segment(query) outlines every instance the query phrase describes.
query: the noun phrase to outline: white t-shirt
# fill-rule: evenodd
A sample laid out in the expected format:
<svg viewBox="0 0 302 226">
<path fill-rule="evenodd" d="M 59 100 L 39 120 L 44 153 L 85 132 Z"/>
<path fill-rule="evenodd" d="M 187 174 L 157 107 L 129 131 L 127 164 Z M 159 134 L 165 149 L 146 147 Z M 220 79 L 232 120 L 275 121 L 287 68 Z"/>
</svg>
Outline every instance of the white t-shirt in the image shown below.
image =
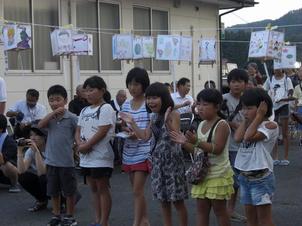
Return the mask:
<svg viewBox="0 0 302 226">
<path fill-rule="evenodd" d="M 276 80 L 274 75 L 270 81 L 270 78 L 267 79 L 263 86 L 265 90 L 267 90 L 273 102 L 273 106 L 274 110 L 276 110 L 285 105 L 289 103 L 290 102 L 284 101 L 283 101 L 276 103 L 279 100 L 284 98 L 288 98 L 288 92 L 293 89 L 293 87 L 291 79 L 285 76 L 281 79 Z"/>
<path fill-rule="evenodd" d="M 89 106 L 81 111 L 79 118 L 78 124 L 81 128 L 80 133 L 81 139 L 88 141 L 90 139 L 97 133 L 99 127 L 108 125 L 112 125 L 105 137 L 92 147 L 92 149 L 89 153 L 85 154 L 80 154 L 80 166 L 83 167 L 93 168 L 100 167 L 108 167 L 113 168 L 114 154 L 110 143 L 109 143 L 114 134 L 115 128 L 116 118 L 116 114 L 111 105 L 109 104 L 104 104 L 101 108 Z M 98 114 L 98 109 L 99 111 L 99 117 Z"/>
<path fill-rule="evenodd" d="M 265 123 L 272 123 L 269 121 L 264 121 L 258 127 L 257 131 L 265 135 L 266 139 L 256 142 L 244 142 L 246 141 L 241 142 L 236 158 L 235 163 L 235 168 L 236 168 L 242 171 L 246 171 L 259 170 L 268 168 L 273 173 L 273 160 L 271 156 L 271 152 L 274 146 L 276 141 L 279 134 L 278 126 L 274 129 L 269 129 L 265 127 Z"/>
<path fill-rule="evenodd" d="M 0 77 L 0 102 L 6 102 L 7 98 L 6 84 L 3 78 Z"/>
<path fill-rule="evenodd" d="M 181 114 L 186 113 L 190 113 L 192 112 L 191 108 L 192 104 L 193 106 L 194 100 L 191 95 L 186 95 L 184 98 L 180 96 L 179 92 L 174 92 L 176 93 L 172 93 L 171 96 L 173 100 L 175 105 L 179 105 L 187 101 L 188 99 L 191 103 L 191 104 L 187 106 L 182 107 L 175 110 L 177 111 Z"/>
<path fill-rule="evenodd" d="M 21 122 L 24 123 L 30 123 L 34 121 L 39 120 L 45 117 L 46 115 L 46 107 L 41 104 L 37 103 L 33 108 L 29 108 L 27 104 L 26 100 L 19 100 L 11 107 L 10 107 L 8 111 L 21 112 L 24 114 L 24 117 Z"/>
<path fill-rule="evenodd" d="M 302 85 L 300 84 L 298 84 L 294 89 L 293 97 L 297 99 L 298 103 L 297 102 L 297 106 L 300 106 L 298 107 L 302 106 Z"/>
</svg>

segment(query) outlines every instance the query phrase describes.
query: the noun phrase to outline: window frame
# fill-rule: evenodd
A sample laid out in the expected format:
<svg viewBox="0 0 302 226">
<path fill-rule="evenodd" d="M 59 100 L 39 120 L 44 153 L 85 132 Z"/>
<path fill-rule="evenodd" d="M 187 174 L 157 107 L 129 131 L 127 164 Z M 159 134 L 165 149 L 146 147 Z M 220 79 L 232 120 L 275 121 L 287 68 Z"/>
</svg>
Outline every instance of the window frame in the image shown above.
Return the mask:
<svg viewBox="0 0 302 226">
<path fill-rule="evenodd" d="M 32 36 L 31 39 L 32 43 L 32 47 L 30 50 L 32 54 L 31 56 L 32 60 L 31 70 L 13 69 L 7 69 L 7 73 L 9 74 L 16 75 L 21 73 L 23 75 L 42 74 L 61 74 L 63 70 L 63 62 L 62 57 L 60 57 L 59 64 L 60 69 L 50 70 L 46 70 L 37 69 L 35 68 L 36 64 L 35 59 L 36 59 L 35 52 L 36 47 L 35 40 L 34 35 L 35 37 L 34 14 L 34 4 L 35 4 L 33 0 L 30 0 L 30 23 Z M 61 26 L 61 0 L 56 0 L 58 5 L 58 26 Z M 3 11 L 4 9 L 4 4 L 3 6 Z M 50 25 L 53 26 L 55 25 Z"/>
<path fill-rule="evenodd" d="M 137 8 L 146 9 L 150 10 L 150 28 L 151 26 L 150 32 L 149 32 L 151 36 L 153 36 L 152 32 L 153 28 L 153 10 L 160 11 L 167 13 L 167 23 L 168 27 L 167 34 L 169 34 L 171 33 L 170 28 L 171 28 L 170 21 L 170 11 L 167 7 L 166 9 L 158 7 L 154 7 L 149 5 L 144 5 L 134 4 L 132 8 L 132 9 Z M 169 62 L 171 61 L 168 61 L 168 70 L 154 70 L 154 62 L 156 55 L 156 50 L 155 53 L 155 57 L 150 59 L 151 61 L 151 71 L 147 71 L 153 74 L 170 74 L 171 72 L 170 64 Z M 132 22 L 134 26 L 134 12 L 133 14 L 133 20 Z M 157 40 L 155 36 L 154 38 L 154 42 L 158 41 Z M 135 30 L 134 27 L 133 25 L 133 30 Z"/>
</svg>

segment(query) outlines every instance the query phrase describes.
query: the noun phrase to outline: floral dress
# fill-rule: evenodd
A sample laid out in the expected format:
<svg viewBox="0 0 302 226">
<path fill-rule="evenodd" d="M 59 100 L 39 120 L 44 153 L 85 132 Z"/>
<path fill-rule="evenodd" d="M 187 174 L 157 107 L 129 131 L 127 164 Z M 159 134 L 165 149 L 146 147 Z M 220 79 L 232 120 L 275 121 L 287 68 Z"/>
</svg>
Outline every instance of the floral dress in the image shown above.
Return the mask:
<svg viewBox="0 0 302 226">
<path fill-rule="evenodd" d="M 181 148 L 181 146 L 171 141 L 168 131 L 164 123 L 164 118 L 159 116 L 155 115 L 152 119 L 151 128 L 155 142 L 155 145 L 151 153 L 152 170 L 151 171 L 151 185 L 153 196 L 157 199 L 161 201 L 177 201 L 189 198 L 188 197 L 188 191 L 185 173 L 185 165 Z"/>
</svg>

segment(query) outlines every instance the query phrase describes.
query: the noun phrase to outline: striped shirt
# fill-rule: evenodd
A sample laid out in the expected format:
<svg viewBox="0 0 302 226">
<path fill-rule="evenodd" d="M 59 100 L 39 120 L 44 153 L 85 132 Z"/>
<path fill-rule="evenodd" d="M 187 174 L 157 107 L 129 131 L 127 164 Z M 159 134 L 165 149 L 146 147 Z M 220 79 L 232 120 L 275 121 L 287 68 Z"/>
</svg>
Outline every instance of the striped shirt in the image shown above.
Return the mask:
<svg viewBox="0 0 302 226">
<path fill-rule="evenodd" d="M 130 165 L 140 163 L 145 161 L 149 156 L 151 148 L 151 142 L 150 140 L 146 141 L 143 140 L 125 139 L 125 141 L 123 149 L 123 164 Z M 145 102 L 142 105 L 139 109 L 135 110 L 131 107 L 132 100 L 126 100 L 122 107 L 122 112 L 130 113 L 132 116 L 135 122 L 140 129 L 144 129 L 148 127 L 150 122 L 150 116 L 146 109 Z"/>
</svg>

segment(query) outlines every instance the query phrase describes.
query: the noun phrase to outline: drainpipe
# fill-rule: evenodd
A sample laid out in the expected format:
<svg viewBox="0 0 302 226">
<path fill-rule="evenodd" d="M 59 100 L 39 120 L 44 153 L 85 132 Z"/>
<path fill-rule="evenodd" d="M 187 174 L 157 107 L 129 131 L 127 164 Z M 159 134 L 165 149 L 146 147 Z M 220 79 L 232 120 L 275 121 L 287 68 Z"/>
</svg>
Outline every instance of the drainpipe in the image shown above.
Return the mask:
<svg viewBox="0 0 302 226">
<path fill-rule="evenodd" d="M 221 30 L 221 24 L 222 26 L 221 17 L 223 16 L 236 11 L 241 9 L 245 7 L 243 5 L 239 7 L 228 11 L 223 13 L 219 15 L 219 40 L 220 42 L 221 40 L 222 33 Z M 219 80 L 221 92 L 222 90 L 222 46 L 221 41 L 219 44 L 220 60 L 219 62 L 220 66 L 220 73 Z"/>
</svg>

